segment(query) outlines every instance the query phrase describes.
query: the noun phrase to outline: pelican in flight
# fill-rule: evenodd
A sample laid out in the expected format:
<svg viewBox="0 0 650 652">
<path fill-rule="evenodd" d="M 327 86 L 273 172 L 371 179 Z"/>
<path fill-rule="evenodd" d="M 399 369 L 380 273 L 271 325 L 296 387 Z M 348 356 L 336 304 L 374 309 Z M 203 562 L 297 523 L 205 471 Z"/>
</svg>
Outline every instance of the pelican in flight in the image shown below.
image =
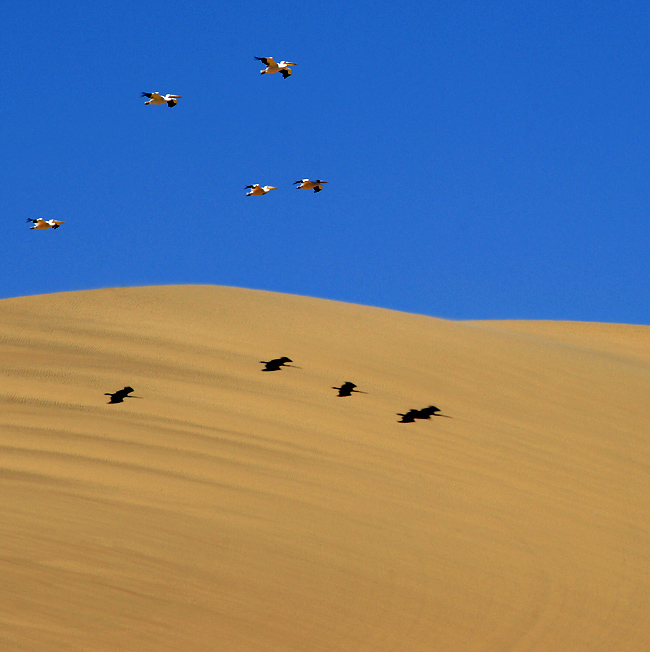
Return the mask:
<svg viewBox="0 0 650 652">
<path fill-rule="evenodd" d="M 182 96 L 168 94 L 163 96 L 157 92 L 151 93 L 147 93 L 143 92 L 140 97 L 146 97 L 151 98 L 143 104 L 148 105 L 161 105 L 166 103 L 170 108 L 176 106 L 178 99 L 182 98 Z"/>
<path fill-rule="evenodd" d="M 250 189 L 246 196 L 259 196 L 263 195 L 267 193 L 272 189 L 278 189 L 275 187 L 266 185 L 261 187 L 258 183 L 253 185 L 249 185 L 244 188 Z"/>
<path fill-rule="evenodd" d="M 310 190 L 313 189 L 315 193 L 320 192 L 323 188 L 323 184 L 328 183 L 327 181 L 319 180 L 311 181 L 308 179 L 303 179 L 295 182 L 293 185 L 299 184 L 301 185 L 297 185 L 297 189 L 306 189 Z"/>
<path fill-rule="evenodd" d="M 27 223 L 31 222 L 35 225 L 30 227 L 30 229 L 35 230 L 42 230 L 51 228 L 56 229 L 65 222 L 51 219 L 46 221 L 42 218 L 35 219 L 27 218 Z"/>
<path fill-rule="evenodd" d="M 259 71 L 263 74 L 270 74 L 280 72 L 285 79 L 289 77 L 292 73 L 292 70 L 288 67 L 296 65 L 298 63 L 282 61 L 278 63 L 275 62 L 272 57 L 261 58 L 259 57 L 254 57 L 255 59 L 260 61 L 267 66 L 265 70 Z"/>
</svg>

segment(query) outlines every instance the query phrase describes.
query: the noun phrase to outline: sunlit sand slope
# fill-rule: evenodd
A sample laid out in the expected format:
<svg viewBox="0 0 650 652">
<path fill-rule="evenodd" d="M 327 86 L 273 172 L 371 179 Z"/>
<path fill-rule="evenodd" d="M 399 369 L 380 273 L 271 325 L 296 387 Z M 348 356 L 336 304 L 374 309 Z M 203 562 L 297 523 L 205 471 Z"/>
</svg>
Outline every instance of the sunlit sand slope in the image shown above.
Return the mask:
<svg viewBox="0 0 650 652">
<path fill-rule="evenodd" d="M 0 301 L 0 649 L 46 652 L 265 652 L 480 652 L 649 651 L 650 642 L 650 328 L 591 324 L 479 322 L 460 323 L 353 305 L 239 289 L 189 286 L 99 290 Z M 446 416 L 400 425 L 396 412 L 436 404 Z M 287 355 L 300 367 L 262 374 L 259 361 Z M 105 394 L 127 385 L 141 398 L 107 406 Z M 332 387 L 349 380 L 368 393 L 338 399 Z"/>
</svg>

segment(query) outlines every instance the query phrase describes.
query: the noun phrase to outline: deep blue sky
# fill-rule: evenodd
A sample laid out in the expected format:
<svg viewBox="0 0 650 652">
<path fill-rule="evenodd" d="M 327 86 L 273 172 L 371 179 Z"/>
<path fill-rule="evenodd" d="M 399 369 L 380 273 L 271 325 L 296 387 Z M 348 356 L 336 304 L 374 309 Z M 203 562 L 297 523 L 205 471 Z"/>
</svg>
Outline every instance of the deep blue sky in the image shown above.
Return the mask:
<svg viewBox="0 0 650 652">
<path fill-rule="evenodd" d="M 117 286 L 195 283 L 242 286 L 368 304 L 451 318 L 566 319 L 650 324 L 650 45 L 650 5 L 646 2 L 370 2 L 288 3 L 278 12 L 267 2 L 57 2 L 5 2 L 0 23 L 1 135 L 0 213 L 4 227 L 0 263 L 0 297 Z M 291 78 L 264 74 L 254 55 L 299 62 Z M 140 91 L 182 94 L 178 107 L 144 106 Z M 25 219 L 40 216 L 66 221 L 58 231 L 30 231 Z M 330 181 L 320 194 L 295 189 L 292 182 L 306 176 Z M 280 187 L 263 197 L 245 197 L 244 185 L 258 182 Z"/>
</svg>

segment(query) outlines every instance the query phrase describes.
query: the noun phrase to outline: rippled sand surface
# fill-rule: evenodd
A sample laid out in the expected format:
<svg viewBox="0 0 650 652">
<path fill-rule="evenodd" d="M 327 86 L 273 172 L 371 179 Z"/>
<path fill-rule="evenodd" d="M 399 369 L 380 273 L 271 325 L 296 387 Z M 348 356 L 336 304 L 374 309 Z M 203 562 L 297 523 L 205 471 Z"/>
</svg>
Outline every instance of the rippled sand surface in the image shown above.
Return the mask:
<svg viewBox="0 0 650 652">
<path fill-rule="evenodd" d="M 455 322 L 373 308 L 264 292 L 205 285 L 102 290 L 0 300 L 0 649 L 40 652 L 303 652 L 469 652 L 648 651 L 650 645 L 650 327 L 552 322 Z M 400 425 L 396 413 L 435 404 L 447 416 Z M 262 374 L 259 361 L 287 355 L 300 367 Z M 110 406 L 105 395 L 127 385 L 141 398 Z M 332 387 L 349 380 L 368 393 L 338 399 Z"/>
</svg>

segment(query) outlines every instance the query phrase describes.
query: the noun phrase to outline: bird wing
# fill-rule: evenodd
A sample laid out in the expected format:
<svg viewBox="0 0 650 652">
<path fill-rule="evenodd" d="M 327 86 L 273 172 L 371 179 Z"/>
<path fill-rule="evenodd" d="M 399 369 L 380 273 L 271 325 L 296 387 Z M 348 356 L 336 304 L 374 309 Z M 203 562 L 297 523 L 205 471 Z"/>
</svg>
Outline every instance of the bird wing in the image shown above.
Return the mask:
<svg viewBox="0 0 650 652">
<path fill-rule="evenodd" d="M 322 186 L 318 185 L 317 184 L 314 188 L 314 193 L 320 192 L 322 190 Z"/>
<path fill-rule="evenodd" d="M 177 100 L 173 99 L 167 102 L 168 107 L 172 108 L 177 105 Z"/>
<path fill-rule="evenodd" d="M 151 99 L 160 100 L 164 99 L 163 98 L 158 92 L 151 93 L 153 94 L 148 95 Z"/>
<path fill-rule="evenodd" d="M 292 72 L 290 68 L 288 68 L 281 70 L 281 72 L 282 75 L 285 79 L 291 76 Z"/>
<path fill-rule="evenodd" d="M 146 97 L 150 98 L 152 97 L 152 93 L 148 93 L 142 92 L 141 97 Z"/>
<path fill-rule="evenodd" d="M 257 184 L 253 185 L 248 185 L 244 188 L 249 189 L 253 189 L 260 186 L 258 185 L 260 184 Z"/>
<path fill-rule="evenodd" d="M 267 66 L 271 66 L 276 64 L 272 57 L 261 58 L 259 57 L 255 57 L 255 58 L 263 63 Z"/>
</svg>

